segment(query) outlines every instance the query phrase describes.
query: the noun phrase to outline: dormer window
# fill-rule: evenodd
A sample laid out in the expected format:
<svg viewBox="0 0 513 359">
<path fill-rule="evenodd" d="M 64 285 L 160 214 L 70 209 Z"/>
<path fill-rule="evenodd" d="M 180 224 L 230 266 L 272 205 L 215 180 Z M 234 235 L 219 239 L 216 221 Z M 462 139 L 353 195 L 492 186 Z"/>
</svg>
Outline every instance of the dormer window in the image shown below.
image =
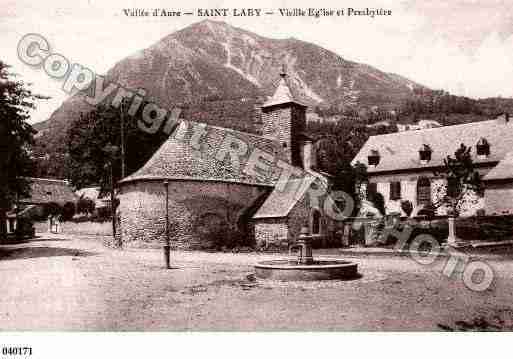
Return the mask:
<svg viewBox="0 0 513 359">
<path fill-rule="evenodd" d="M 368 156 L 368 164 L 371 166 L 377 166 L 379 163 L 380 159 L 380 155 L 378 151 L 376 150 L 371 150 Z"/>
<path fill-rule="evenodd" d="M 488 157 L 490 153 L 490 146 L 488 142 L 485 138 L 480 138 L 476 145 L 476 151 L 478 158 L 482 159 Z"/>
<path fill-rule="evenodd" d="M 429 145 L 425 144 L 423 144 L 419 150 L 419 157 L 422 164 L 426 164 L 427 163 L 431 160 L 432 150 Z"/>
</svg>

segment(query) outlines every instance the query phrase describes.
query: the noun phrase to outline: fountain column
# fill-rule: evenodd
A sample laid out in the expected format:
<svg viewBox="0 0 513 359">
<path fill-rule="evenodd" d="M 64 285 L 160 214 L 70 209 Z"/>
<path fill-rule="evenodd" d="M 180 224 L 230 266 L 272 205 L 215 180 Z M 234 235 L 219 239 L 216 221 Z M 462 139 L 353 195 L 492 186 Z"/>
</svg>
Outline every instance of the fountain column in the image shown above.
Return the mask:
<svg viewBox="0 0 513 359">
<path fill-rule="evenodd" d="M 308 226 L 303 226 L 298 237 L 297 245 L 301 247 L 301 251 L 299 257 L 299 264 L 313 264 L 313 256 L 312 249 L 311 245 L 312 237 L 309 232 Z"/>
</svg>

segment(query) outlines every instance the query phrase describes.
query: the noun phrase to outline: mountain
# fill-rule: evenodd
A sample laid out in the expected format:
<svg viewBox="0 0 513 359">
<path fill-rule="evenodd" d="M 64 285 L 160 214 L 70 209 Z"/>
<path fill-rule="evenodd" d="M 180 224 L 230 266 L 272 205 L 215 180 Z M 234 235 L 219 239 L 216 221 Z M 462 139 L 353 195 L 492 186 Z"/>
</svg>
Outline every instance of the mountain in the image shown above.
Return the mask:
<svg viewBox="0 0 513 359">
<path fill-rule="evenodd" d="M 413 89 L 421 86 L 401 76 L 382 72 L 370 66 L 346 60 L 340 56 L 319 46 L 292 38 L 286 39 L 276 39 L 266 38 L 223 22 L 205 20 L 166 36 L 157 43 L 126 58 L 114 65 L 105 76 L 110 81 L 115 81 L 130 89 L 145 88 L 148 97 L 163 107 L 170 108 L 178 104 L 186 104 L 184 117 L 251 131 L 251 112 L 255 98 L 273 94 L 282 65 L 286 66 L 290 84 L 306 103 L 312 106 L 338 107 L 342 105 L 394 107 L 411 95 Z M 39 132 L 39 142 L 47 146 L 64 146 L 65 131 L 79 115 L 92 109 L 82 99 L 79 94 L 66 100 L 47 120 L 34 126 Z"/>
</svg>

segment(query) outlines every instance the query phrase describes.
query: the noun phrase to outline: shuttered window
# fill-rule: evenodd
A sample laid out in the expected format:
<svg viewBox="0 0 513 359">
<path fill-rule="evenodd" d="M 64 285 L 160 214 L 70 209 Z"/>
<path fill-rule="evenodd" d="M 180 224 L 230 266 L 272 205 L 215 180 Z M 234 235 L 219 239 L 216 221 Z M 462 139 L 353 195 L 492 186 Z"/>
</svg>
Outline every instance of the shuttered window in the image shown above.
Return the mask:
<svg viewBox="0 0 513 359">
<path fill-rule="evenodd" d="M 401 198 L 401 184 L 399 181 L 395 181 L 390 183 L 390 199 L 393 200 L 397 200 Z"/>
<path fill-rule="evenodd" d="M 431 203 L 431 183 L 429 179 L 424 177 L 420 177 L 417 183 L 417 203 L 420 205 L 427 205 Z"/>
</svg>

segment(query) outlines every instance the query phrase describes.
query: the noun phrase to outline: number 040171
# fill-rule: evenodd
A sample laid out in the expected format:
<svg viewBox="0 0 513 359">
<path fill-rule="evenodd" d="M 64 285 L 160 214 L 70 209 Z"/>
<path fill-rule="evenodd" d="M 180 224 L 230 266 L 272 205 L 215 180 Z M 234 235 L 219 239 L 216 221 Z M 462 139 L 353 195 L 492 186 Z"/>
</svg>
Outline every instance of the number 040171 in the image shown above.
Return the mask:
<svg viewBox="0 0 513 359">
<path fill-rule="evenodd" d="M 3 346 L 2 349 L 2 356 L 31 356 L 32 354 L 32 347 L 24 346 L 26 347 L 18 346 Z"/>
</svg>

